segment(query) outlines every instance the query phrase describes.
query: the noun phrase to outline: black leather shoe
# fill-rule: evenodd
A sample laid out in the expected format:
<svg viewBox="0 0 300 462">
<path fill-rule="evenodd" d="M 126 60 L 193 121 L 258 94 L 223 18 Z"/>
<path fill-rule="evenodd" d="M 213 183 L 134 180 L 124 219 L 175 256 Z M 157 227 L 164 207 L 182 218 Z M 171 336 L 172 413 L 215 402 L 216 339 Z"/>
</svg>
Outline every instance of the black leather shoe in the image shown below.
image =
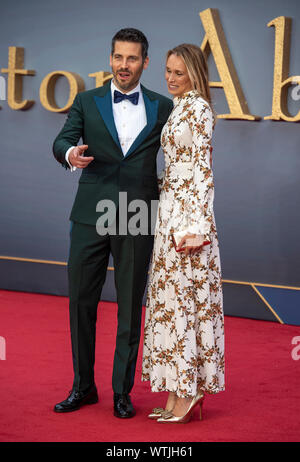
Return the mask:
<svg viewBox="0 0 300 462">
<path fill-rule="evenodd" d="M 114 393 L 114 416 L 118 417 L 119 418 L 130 418 L 134 416 L 135 415 L 135 411 L 131 402 L 131 400 L 129 394 L 124 393 L 122 394 Z"/>
<path fill-rule="evenodd" d="M 94 404 L 98 402 L 98 396 L 97 389 L 94 384 L 86 393 L 76 391 L 73 389 L 70 393 L 67 399 L 55 405 L 54 410 L 56 412 L 62 413 L 63 412 L 71 412 L 77 410 L 84 405 L 89 404 Z"/>
</svg>

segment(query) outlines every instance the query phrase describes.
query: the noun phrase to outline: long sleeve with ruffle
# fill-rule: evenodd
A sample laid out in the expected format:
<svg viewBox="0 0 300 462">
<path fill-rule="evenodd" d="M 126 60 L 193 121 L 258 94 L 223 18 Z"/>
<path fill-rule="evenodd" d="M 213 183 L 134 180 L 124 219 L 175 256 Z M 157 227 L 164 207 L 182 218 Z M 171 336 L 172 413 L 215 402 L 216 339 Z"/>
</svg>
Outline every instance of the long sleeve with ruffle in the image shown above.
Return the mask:
<svg viewBox="0 0 300 462">
<path fill-rule="evenodd" d="M 196 99 L 189 111 L 188 116 L 188 121 L 190 129 L 192 133 L 192 151 L 193 173 L 193 183 L 188 192 L 187 207 L 187 214 L 188 232 L 202 236 L 205 242 L 211 242 L 210 235 L 213 219 L 213 211 L 214 189 L 213 174 L 210 162 L 210 155 L 211 141 L 213 129 L 213 115 L 209 105 L 202 100 Z"/>
</svg>

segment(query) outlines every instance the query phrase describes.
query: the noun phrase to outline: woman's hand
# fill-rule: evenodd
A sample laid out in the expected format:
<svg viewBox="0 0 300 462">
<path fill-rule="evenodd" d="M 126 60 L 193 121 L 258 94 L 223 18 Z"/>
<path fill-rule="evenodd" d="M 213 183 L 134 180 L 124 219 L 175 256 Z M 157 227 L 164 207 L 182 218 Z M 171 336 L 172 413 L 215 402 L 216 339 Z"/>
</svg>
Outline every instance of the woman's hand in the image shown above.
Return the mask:
<svg viewBox="0 0 300 462">
<path fill-rule="evenodd" d="M 177 253 L 178 252 L 183 252 L 187 255 L 190 254 L 194 254 L 202 250 L 204 242 L 202 236 L 194 234 L 187 234 L 181 239 L 176 248 Z"/>
</svg>

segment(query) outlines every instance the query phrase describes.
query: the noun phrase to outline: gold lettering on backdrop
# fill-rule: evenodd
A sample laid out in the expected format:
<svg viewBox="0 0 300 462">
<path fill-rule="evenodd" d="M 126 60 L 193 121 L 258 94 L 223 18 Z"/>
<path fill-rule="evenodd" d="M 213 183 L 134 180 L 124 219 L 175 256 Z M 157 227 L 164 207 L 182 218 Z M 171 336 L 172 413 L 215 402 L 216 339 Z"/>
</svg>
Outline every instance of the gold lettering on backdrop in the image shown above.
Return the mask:
<svg viewBox="0 0 300 462">
<path fill-rule="evenodd" d="M 290 116 L 288 109 L 288 88 L 291 84 L 296 83 L 300 84 L 300 75 L 288 77 L 289 73 L 290 53 L 291 29 L 292 19 L 282 16 L 274 19 L 267 24 L 268 27 L 275 26 L 275 39 L 274 62 L 273 93 L 272 110 L 272 115 L 264 117 L 264 119 L 279 120 L 283 120 L 291 122 L 300 122 L 300 110 L 296 116 Z"/>
<path fill-rule="evenodd" d="M 218 10 L 213 8 L 209 8 L 199 13 L 205 31 L 205 35 L 201 45 L 201 49 L 207 59 L 212 53 L 221 81 L 209 82 L 209 86 L 223 88 L 230 112 L 226 114 L 218 114 L 218 118 L 229 119 L 258 120 L 262 117 L 250 114 L 250 113 L 229 49 L 220 18 Z M 271 115 L 265 116 L 264 119 L 279 120 L 294 122 L 300 122 L 300 110 L 294 117 L 288 112 L 288 91 L 290 86 L 294 84 L 300 85 L 300 75 L 289 77 L 291 31 L 292 19 L 282 16 L 271 20 L 266 26 L 275 28 L 274 67 L 272 109 Z M 77 93 L 85 89 L 84 81 L 78 73 L 64 71 L 54 71 L 46 76 L 43 80 L 40 87 L 40 100 L 45 109 L 54 112 L 67 112 L 70 108 Z M 8 68 L 1 69 L 1 73 L 7 73 L 7 101 L 10 108 L 16 110 L 27 110 L 34 104 L 33 100 L 22 100 L 23 76 L 28 75 L 35 76 L 35 70 L 24 70 L 24 48 L 11 46 L 8 52 Z M 55 88 L 58 77 L 66 77 L 69 84 L 69 96 L 67 104 L 60 109 L 55 100 Z M 108 71 L 98 71 L 87 75 L 95 79 L 95 88 L 103 86 L 113 75 Z M 295 91 L 290 95 L 294 98 Z"/>
<path fill-rule="evenodd" d="M 22 77 L 25 75 L 35 75 L 35 70 L 24 70 L 24 48 L 20 47 L 9 47 L 8 62 L 8 68 L 2 68 L 0 72 L 8 74 L 7 93 L 7 100 L 8 104 L 12 109 L 17 110 L 25 110 L 30 108 L 34 104 L 34 100 L 22 100 L 22 93 L 23 85 Z"/>
<path fill-rule="evenodd" d="M 233 62 L 222 26 L 220 19 L 218 10 L 213 8 L 209 8 L 199 13 L 202 23 L 206 33 L 200 48 L 207 59 L 210 51 L 214 58 L 217 69 L 221 80 L 218 82 L 210 82 L 210 87 L 223 87 L 230 111 L 230 114 L 218 114 L 218 118 L 229 119 L 259 120 L 261 117 L 250 114 L 247 103 L 240 84 Z"/>
<path fill-rule="evenodd" d="M 95 87 L 97 88 L 102 86 L 109 80 L 114 76 L 111 73 L 103 71 L 99 71 L 95 73 L 88 74 L 89 77 L 95 77 Z"/>
<path fill-rule="evenodd" d="M 85 89 L 85 85 L 83 80 L 80 75 L 73 72 L 61 71 L 54 71 L 46 76 L 43 80 L 40 87 L 40 100 L 45 109 L 53 112 L 57 112 L 61 113 L 66 112 L 70 109 L 76 95 Z M 67 102 L 65 106 L 61 108 L 57 105 L 55 98 L 55 88 L 57 80 L 62 76 L 67 78 L 69 85 L 69 97 Z"/>
</svg>

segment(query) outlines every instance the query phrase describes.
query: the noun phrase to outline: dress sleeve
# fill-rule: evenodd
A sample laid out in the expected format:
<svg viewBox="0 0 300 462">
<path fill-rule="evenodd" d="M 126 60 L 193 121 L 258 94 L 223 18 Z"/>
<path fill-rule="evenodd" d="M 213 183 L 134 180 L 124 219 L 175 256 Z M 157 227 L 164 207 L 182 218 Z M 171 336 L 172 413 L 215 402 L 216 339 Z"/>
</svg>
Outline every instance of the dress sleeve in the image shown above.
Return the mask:
<svg viewBox="0 0 300 462">
<path fill-rule="evenodd" d="M 203 238 L 204 245 L 211 242 L 210 234 L 213 221 L 213 209 L 214 191 L 213 174 L 210 162 L 210 153 L 213 128 L 213 114 L 208 104 L 201 101 L 196 101 L 193 108 L 190 113 L 188 119 L 189 125 L 192 132 L 192 151 L 193 173 L 193 181 L 190 189 L 189 189 L 187 205 L 188 213 L 188 232 L 199 235 Z"/>
</svg>

